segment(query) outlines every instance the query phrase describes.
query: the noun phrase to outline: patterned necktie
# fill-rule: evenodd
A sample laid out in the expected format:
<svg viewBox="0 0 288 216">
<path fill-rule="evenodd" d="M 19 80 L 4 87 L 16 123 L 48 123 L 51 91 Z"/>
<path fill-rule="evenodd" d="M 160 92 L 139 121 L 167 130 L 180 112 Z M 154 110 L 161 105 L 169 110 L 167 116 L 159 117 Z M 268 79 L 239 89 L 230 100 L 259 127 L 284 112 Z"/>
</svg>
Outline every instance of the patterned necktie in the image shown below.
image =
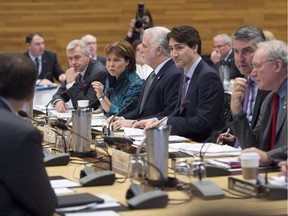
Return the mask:
<svg viewBox="0 0 288 216">
<path fill-rule="evenodd" d="M 277 92 L 274 95 L 273 101 L 272 112 L 271 130 L 271 135 L 270 150 L 274 149 L 275 141 L 276 130 L 277 114 L 278 104 L 279 96 Z"/>
<path fill-rule="evenodd" d="M 81 83 L 82 81 L 82 75 L 80 73 L 77 78 L 77 82 Z"/>
<path fill-rule="evenodd" d="M 154 71 L 153 70 L 146 80 L 146 83 L 143 95 L 141 102 L 140 108 L 139 110 L 139 114 L 142 113 L 142 112 L 144 108 L 144 104 L 145 104 L 148 93 L 149 90 L 156 75 Z"/>
<path fill-rule="evenodd" d="M 251 88 L 254 82 L 251 78 L 248 79 L 248 83 L 245 93 L 243 107 L 243 111 L 247 113 L 249 101 L 249 99 Z"/>
<path fill-rule="evenodd" d="M 182 93 L 181 98 L 181 102 L 182 104 L 186 96 L 188 85 L 188 83 L 190 79 L 187 75 L 184 75 L 184 77 L 182 85 Z"/>
<path fill-rule="evenodd" d="M 37 58 L 35 58 L 35 63 L 37 76 L 39 73 L 39 67 L 40 69 L 39 59 Z"/>
</svg>

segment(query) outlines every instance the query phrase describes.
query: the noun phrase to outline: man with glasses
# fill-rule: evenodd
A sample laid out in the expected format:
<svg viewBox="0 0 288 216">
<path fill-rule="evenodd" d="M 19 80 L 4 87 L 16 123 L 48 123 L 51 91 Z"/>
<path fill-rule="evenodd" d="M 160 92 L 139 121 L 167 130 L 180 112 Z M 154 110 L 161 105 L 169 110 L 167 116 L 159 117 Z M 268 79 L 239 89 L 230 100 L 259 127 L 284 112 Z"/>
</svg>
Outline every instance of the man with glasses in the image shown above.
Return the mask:
<svg viewBox="0 0 288 216">
<path fill-rule="evenodd" d="M 255 127 L 259 117 L 260 108 L 265 98 L 269 92 L 267 91 L 258 90 L 258 84 L 256 79 L 249 77 L 253 69 L 252 62 L 253 57 L 255 52 L 257 48 L 257 44 L 261 42 L 265 41 L 265 37 L 261 29 L 255 26 L 249 25 L 247 26 L 243 26 L 239 28 L 233 33 L 232 38 L 232 45 L 234 52 L 235 63 L 241 74 L 246 77 L 244 78 L 237 77 L 232 88 L 232 96 L 235 95 L 235 91 L 241 88 L 245 91 L 245 93 L 242 98 L 238 98 L 237 102 L 242 108 L 246 115 L 249 125 L 253 128 Z M 218 136 L 217 142 L 220 142 L 231 145 L 238 149 L 239 146 L 239 142 L 235 141 L 235 137 L 230 134 L 223 133 Z M 231 107 L 236 101 L 231 100 Z"/>
<path fill-rule="evenodd" d="M 260 156 L 260 165 L 271 165 L 287 159 L 287 60 L 287 44 L 281 41 L 274 40 L 260 43 L 258 44 L 258 48 L 255 53 L 252 61 L 253 69 L 251 76 L 257 80 L 259 89 L 264 90 L 273 90 L 265 99 L 262 106 L 257 124 L 253 130 L 250 128 L 247 118 L 240 118 L 231 125 L 232 130 L 236 136 L 245 152 L 257 152 Z M 231 99 L 231 111 L 235 116 L 239 115 L 243 112 L 242 109 L 241 104 L 237 103 L 238 98 L 243 98 L 246 84 L 244 82 L 235 89 Z"/>
<path fill-rule="evenodd" d="M 66 50 L 70 68 L 65 71 L 66 79 L 59 88 L 53 97 L 52 103 L 55 107 L 58 112 L 63 112 L 67 111 L 68 105 L 64 103 L 67 102 L 71 99 L 74 108 L 77 108 L 77 100 L 89 100 L 89 104 L 91 104 L 91 108 L 97 109 L 99 105 L 99 102 L 93 104 L 91 103 L 97 99 L 96 93 L 91 84 L 94 81 L 100 81 L 104 86 L 107 75 L 107 71 L 105 67 L 100 62 L 90 59 L 90 55 L 88 47 L 84 41 L 80 40 L 73 40 L 67 45 Z"/>
<path fill-rule="evenodd" d="M 219 72 L 219 67 L 222 65 L 227 65 L 229 68 L 229 73 L 230 79 L 234 79 L 237 77 L 243 77 L 239 71 L 235 64 L 231 38 L 226 34 L 218 34 L 220 35 L 216 35 L 213 39 L 213 50 L 211 54 L 210 58 L 214 65 L 213 66 L 217 72 L 218 70 Z"/>
</svg>

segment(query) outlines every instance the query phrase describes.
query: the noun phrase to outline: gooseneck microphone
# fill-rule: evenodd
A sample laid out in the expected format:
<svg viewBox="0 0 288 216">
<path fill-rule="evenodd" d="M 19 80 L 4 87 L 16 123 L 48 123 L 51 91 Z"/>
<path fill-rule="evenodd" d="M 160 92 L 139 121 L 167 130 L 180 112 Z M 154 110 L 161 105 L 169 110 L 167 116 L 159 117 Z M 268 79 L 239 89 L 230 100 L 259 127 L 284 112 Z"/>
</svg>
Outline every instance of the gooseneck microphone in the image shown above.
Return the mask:
<svg viewBox="0 0 288 216">
<path fill-rule="evenodd" d="M 66 153 L 52 154 L 51 154 L 49 150 L 45 151 L 45 149 L 43 146 L 43 151 L 48 152 L 50 153 L 46 155 L 45 154 L 44 160 L 45 166 L 61 166 L 69 164 L 70 158 L 69 154 L 67 154 L 67 144 L 65 139 L 64 136 L 53 128 L 51 128 L 52 131 L 59 135 L 60 135 L 63 140 L 64 146 L 64 152 Z M 18 115 L 22 117 L 26 117 L 30 119 L 43 127 L 42 122 L 38 121 L 35 119 L 29 116 L 25 111 L 21 110 L 19 110 L 18 113 Z"/>
<path fill-rule="evenodd" d="M 110 130 L 110 128 L 111 124 L 116 116 L 118 116 L 124 111 L 131 105 L 137 102 L 138 98 L 139 97 L 134 96 L 136 97 L 133 97 L 129 103 L 125 106 L 117 113 L 115 114 L 109 122 L 108 125 L 108 136 L 112 135 L 111 131 L 112 132 L 114 132 Z"/>
<path fill-rule="evenodd" d="M 102 95 L 102 96 L 91 102 L 88 106 L 89 107 L 100 100 L 101 99 L 102 99 L 106 96 L 110 95 L 114 90 L 114 88 L 109 88 L 106 93 Z"/>
<path fill-rule="evenodd" d="M 98 146 L 97 142 L 89 139 L 85 137 L 73 130 L 68 127 L 63 123 L 58 122 L 56 125 L 56 127 L 60 129 L 65 131 L 67 130 L 79 137 L 89 142 L 90 143 L 94 144 L 95 146 L 101 149 L 103 149 L 109 158 L 109 170 L 112 170 L 112 158 L 107 149 L 106 149 L 102 147 Z"/>
<path fill-rule="evenodd" d="M 36 120 L 36 119 L 29 116 L 25 111 L 21 110 L 19 110 L 18 113 L 19 116 L 26 118 L 28 118 L 36 123 L 37 125 L 44 126 L 45 123 L 41 121 Z"/>
</svg>

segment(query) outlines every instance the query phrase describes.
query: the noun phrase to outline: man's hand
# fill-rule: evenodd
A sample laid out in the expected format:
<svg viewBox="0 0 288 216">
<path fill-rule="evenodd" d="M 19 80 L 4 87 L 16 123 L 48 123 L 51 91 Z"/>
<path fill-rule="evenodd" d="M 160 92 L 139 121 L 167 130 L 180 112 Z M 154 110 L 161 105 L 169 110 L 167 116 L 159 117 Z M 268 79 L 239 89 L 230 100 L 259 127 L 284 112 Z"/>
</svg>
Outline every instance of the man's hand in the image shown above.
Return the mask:
<svg viewBox="0 0 288 216">
<path fill-rule="evenodd" d="M 65 102 L 61 100 L 60 100 L 55 103 L 55 107 L 57 112 L 66 112 L 68 109 L 69 108 L 67 104 L 65 104 Z"/>
<path fill-rule="evenodd" d="M 53 83 L 49 80 L 47 79 L 43 79 L 38 83 L 36 84 L 42 86 L 47 86 Z"/>
<path fill-rule="evenodd" d="M 217 137 L 216 143 L 220 144 L 219 143 L 227 144 L 231 146 L 234 144 L 235 140 L 235 136 L 231 135 L 233 134 L 228 133 L 228 135 L 225 131 L 225 133 L 218 134 L 220 135 Z"/>
<path fill-rule="evenodd" d="M 59 79 L 60 82 L 64 82 L 66 78 L 66 75 L 65 74 L 61 74 L 58 79 Z"/>
<path fill-rule="evenodd" d="M 270 159 L 267 153 L 268 152 L 265 152 L 257 148 L 253 147 L 251 148 L 247 148 L 242 151 L 243 152 L 254 152 L 259 154 L 260 158 L 260 166 L 266 166 L 270 165 L 272 161 Z"/>
<path fill-rule="evenodd" d="M 143 129 L 147 127 L 145 126 L 152 124 L 154 122 L 156 122 L 156 118 L 151 118 L 149 119 L 144 119 L 139 121 L 133 125 L 133 128 L 139 128 Z"/>
<path fill-rule="evenodd" d="M 116 130 L 118 130 L 123 127 L 129 127 L 131 128 L 134 121 L 135 120 L 118 119 L 118 120 L 113 122 L 113 128 Z"/>
<path fill-rule="evenodd" d="M 231 104 L 230 103 L 231 113 L 234 115 L 236 115 L 242 112 L 242 104 L 244 99 L 245 93 L 245 91 L 247 87 L 247 81 L 245 78 L 241 78 L 239 77 L 237 78 L 236 78 L 232 87 Z"/>
<path fill-rule="evenodd" d="M 210 58 L 211 60 L 214 64 L 220 61 L 221 59 L 221 53 L 214 50 L 211 52 Z"/>
<path fill-rule="evenodd" d="M 74 68 L 72 67 L 68 69 L 67 69 L 65 73 L 67 84 L 74 83 L 72 82 L 76 81 L 77 78 L 80 73 L 81 72 L 76 72 Z"/>
</svg>

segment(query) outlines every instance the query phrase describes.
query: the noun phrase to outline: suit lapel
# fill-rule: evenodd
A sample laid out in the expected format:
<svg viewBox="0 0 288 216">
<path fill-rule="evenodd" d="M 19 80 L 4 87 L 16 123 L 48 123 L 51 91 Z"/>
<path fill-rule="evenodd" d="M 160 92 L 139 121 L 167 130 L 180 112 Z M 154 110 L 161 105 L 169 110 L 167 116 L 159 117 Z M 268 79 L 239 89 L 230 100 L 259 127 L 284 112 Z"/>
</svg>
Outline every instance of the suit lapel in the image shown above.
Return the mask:
<svg viewBox="0 0 288 216">
<path fill-rule="evenodd" d="M 276 137 L 280 129 L 284 123 L 286 118 L 287 118 L 287 94 L 284 99 L 283 107 L 279 107 L 279 108 L 278 112 L 282 112 L 281 113 L 279 117 L 279 122 L 277 124 L 278 127 L 276 127 Z"/>
</svg>

